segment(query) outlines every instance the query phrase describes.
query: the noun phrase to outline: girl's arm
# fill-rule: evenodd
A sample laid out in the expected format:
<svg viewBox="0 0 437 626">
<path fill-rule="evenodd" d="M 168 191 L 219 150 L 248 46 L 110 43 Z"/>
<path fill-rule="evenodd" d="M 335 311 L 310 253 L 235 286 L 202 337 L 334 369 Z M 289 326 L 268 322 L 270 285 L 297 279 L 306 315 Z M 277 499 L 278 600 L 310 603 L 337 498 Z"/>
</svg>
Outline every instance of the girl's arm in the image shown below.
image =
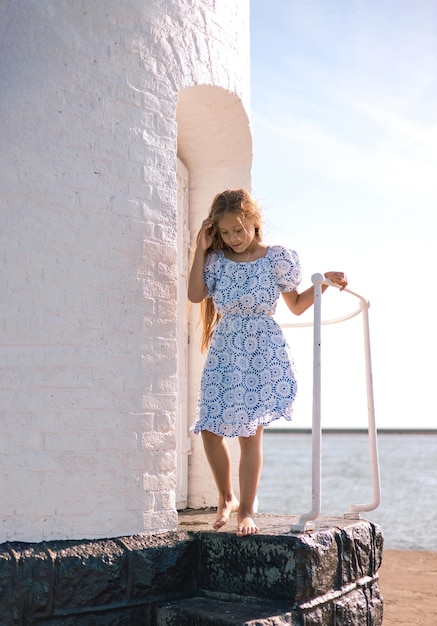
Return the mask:
<svg viewBox="0 0 437 626">
<path fill-rule="evenodd" d="M 204 268 L 206 252 L 198 245 L 195 252 L 194 258 L 189 277 L 188 286 L 188 299 L 193 303 L 199 303 L 207 296 L 207 289 L 204 278 Z"/>
<path fill-rule="evenodd" d="M 204 278 L 204 268 L 206 253 L 213 241 L 215 230 L 212 220 L 208 218 L 203 221 L 198 237 L 196 249 L 189 277 L 188 286 L 188 299 L 193 303 L 199 303 L 207 296 L 207 289 Z"/>
<path fill-rule="evenodd" d="M 291 312 L 296 315 L 300 315 L 306 311 L 314 302 L 314 285 L 306 290 L 300 293 L 296 291 L 286 292 L 282 293 L 284 300 Z M 342 291 L 347 285 L 347 279 L 345 274 L 341 272 L 328 272 L 323 275 L 328 279 L 340 286 Z M 324 292 L 329 286 L 324 284 L 322 286 L 322 292 Z"/>
</svg>

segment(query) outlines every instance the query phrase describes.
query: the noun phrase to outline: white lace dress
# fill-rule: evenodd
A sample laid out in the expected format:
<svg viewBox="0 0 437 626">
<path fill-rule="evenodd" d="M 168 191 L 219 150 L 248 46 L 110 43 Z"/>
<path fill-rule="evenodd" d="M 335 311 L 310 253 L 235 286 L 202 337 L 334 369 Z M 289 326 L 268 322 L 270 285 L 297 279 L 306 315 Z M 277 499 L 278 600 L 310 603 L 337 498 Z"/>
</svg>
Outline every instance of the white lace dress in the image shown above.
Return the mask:
<svg viewBox="0 0 437 626">
<path fill-rule="evenodd" d="M 294 400 L 297 388 L 294 363 L 287 343 L 280 327 L 272 317 L 281 293 L 295 290 L 300 283 L 301 269 L 297 253 L 281 246 L 270 246 L 265 256 L 252 262 L 234 262 L 226 258 L 221 250 L 207 256 L 204 272 L 209 297 L 213 297 L 215 306 L 221 317 L 213 335 L 206 359 L 201 380 L 196 420 L 191 429 L 195 433 L 205 430 L 227 437 L 254 435 L 258 427 L 280 418 L 291 420 Z"/>
</svg>

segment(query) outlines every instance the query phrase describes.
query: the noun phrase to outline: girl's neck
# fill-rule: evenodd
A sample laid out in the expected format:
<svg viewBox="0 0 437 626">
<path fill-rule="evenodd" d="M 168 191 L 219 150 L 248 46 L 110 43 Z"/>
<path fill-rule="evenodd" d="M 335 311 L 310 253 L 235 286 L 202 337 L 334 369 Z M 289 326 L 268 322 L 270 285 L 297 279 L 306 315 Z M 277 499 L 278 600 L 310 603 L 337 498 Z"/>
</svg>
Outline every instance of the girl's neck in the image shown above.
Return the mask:
<svg viewBox="0 0 437 626">
<path fill-rule="evenodd" d="M 226 258 L 232 261 L 237 262 L 249 262 L 257 260 L 263 257 L 267 254 L 268 247 L 264 244 L 256 242 L 255 246 L 250 245 L 244 252 L 238 253 L 234 252 L 232 249 L 225 247 L 223 251 Z"/>
</svg>

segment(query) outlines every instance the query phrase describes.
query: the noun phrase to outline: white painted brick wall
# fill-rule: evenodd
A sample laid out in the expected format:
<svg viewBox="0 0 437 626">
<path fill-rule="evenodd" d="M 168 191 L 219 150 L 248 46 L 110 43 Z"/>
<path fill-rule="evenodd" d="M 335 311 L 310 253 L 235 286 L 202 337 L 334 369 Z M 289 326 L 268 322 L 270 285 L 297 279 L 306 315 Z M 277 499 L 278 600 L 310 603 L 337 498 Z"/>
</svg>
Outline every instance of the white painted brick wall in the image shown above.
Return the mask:
<svg viewBox="0 0 437 626">
<path fill-rule="evenodd" d="M 2 146 L 0 162 L 1 311 L 0 316 L 0 475 L 2 495 L 0 505 L 0 540 L 36 541 L 65 538 L 106 537 L 173 529 L 176 525 L 175 496 L 176 318 L 176 106 L 178 90 L 196 84 L 212 84 L 234 92 L 248 102 L 248 0 L 170 0 L 166 3 L 140 0 L 93 2 L 86 0 L 21 0 L 0 5 L 0 53 Z"/>
</svg>

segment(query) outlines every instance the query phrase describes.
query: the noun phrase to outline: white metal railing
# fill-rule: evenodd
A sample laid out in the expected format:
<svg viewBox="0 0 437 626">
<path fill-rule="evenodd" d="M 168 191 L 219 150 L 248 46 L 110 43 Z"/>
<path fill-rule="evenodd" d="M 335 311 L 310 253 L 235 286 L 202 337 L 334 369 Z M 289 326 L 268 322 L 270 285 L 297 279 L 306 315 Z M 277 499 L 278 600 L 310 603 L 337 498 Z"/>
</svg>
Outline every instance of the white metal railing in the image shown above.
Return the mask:
<svg viewBox="0 0 437 626">
<path fill-rule="evenodd" d="M 292 328 L 313 326 L 313 396 L 312 419 L 312 507 L 309 512 L 301 515 L 297 523 L 292 525 L 291 532 L 313 531 L 315 527 L 314 522 L 320 514 L 321 504 L 321 447 L 322 438 L 321 415 L 321 325 L 338 323 L 354 317 L 359 314 L 363 314 L 364 349 L 365 355 L 368 420 L 369 446 L 373 499 L 370 503 L 352 505 L 344 517 L 352 519 L 360 519 L 360 512 L 371 511 L 379 506 L 381 499 L 380 477 L 377 441 L 377 433 L 374 406 L 368 310 L 371 305 L 365 298 L 349 289 L 343 289 L 360 300 L 359 308 L 348 315 L 330 320 L 322 321 L 321 316 L 321 306 L 322 284 L 339 287 L 321 274 L 313 274 L 312 279 L 314 287 L 314 317 L 313 322 L 294 323 L 281 323 L 281 328 Z"/>
</svg>

